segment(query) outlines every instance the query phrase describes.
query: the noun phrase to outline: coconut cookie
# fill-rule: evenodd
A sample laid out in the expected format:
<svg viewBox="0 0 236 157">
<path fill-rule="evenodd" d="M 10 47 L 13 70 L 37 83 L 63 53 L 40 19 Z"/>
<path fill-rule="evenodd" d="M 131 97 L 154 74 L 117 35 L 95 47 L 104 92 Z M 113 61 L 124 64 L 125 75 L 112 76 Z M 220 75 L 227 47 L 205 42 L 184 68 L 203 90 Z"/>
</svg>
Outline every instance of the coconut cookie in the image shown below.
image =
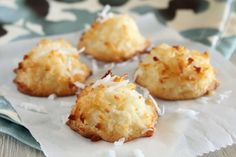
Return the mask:
<svg viewBox="0 0 236 157">
<path fill-rule="evenodd" d="M 34 96 L 48 96 L 52 94 L 56 94 L 58 96 L 66 96 L 75 94 L 77 88 L 73 83 L 77 81 L 80 82 L 84 82 L 91 72 L 89 68 L 84 64 L 80 63 L 79 58 L 79 54 L 77 49 L 73 48 L 69 43 L 62 39 L 56 40 L 50 40 L 44 39 L 39 42 L 26 56 L 25 54 L 23 61 L 19 63 L 18 69 L 15 69 L 16 76 L 14 81 L 17 86 L 18 90 L 23 93 Z"/>
<path fill-rule="evenodd" d="M 196 50 L 189 50 L 182 46 L 170 46 L 165 44 L 161 44 L 155 48 L 154 47 L 149 55 L 140 63 L 135 75 L 136 82 L 149 90 L 151 94 L 159 98 L 171 100 L 175 100 L 188 99 L 196 98 L 206 94 L 216 89 L 219 83 L 216 78 L 215 71 L 209 61 L 209 56 L 207 52 L 202 53 Z"/>
<path fill-rule="evenodd" d="M 147 137 L 152 136 L 155 130 L 154 126 L 155 126 L 158 116 L 156 111 L 157 107 L 152 99 L 145 98 L 137 92 L 135 84 L 131 83 L 123 77 L 114 75 L 114 76 L 109 73 L 107 73 L 103 78 L 88 86 L 77 96 L 77 100 L 72 110 L 67 123 L 69 127 L 83 136 L 89 138 L 93 141 L 96 141 L 101 139 L 109 142 L 113 142 L 123 138 L 125 141 L 129 141 L 139 137 Z"/>
<path fill-rule="evenodd" d="M 109 62 L 119 62 L 127 60 L 140 53 L 144 53 L 150 44 L 149 40 L 148 40 L 142 36 L 134 20 L 130 16 L 124 15 L 111 15 L 108 17 L 103 17 L 105 16 L 99 17 L 96 21 L 91 24 L 90 28 L 83 33 L 79 41 L 78 45 L 79 49 L 85 47 L 85 53 L 90 55 L 99 60 Z"/>
</svg>

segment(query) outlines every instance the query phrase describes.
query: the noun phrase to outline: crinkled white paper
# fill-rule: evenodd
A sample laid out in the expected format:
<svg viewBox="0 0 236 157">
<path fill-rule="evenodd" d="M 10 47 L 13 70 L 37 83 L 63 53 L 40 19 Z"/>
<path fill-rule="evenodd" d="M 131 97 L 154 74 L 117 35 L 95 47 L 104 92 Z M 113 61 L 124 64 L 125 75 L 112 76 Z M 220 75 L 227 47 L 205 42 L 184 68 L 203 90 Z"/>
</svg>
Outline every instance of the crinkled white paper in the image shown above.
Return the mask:
<svg viewBox="0 0 236 157">
<path fill-rule="evenodd" d="M 149 138 L 142 138 L 117 146 L 112 143 L 102 141 L 96 142 L 92 142 L 76 133 L 66 126 L 65 122 L 75 101 L 75 96 L 62 98 L 57 97 L 53 99 L 32 97 L 19 93 L 12 81 L 14 78 L 13 68 L 17 67 L 17 63 L 30 48 L 33 47 L 38 40 L 30 40 L 13 43 L 0 48 L 0 92 L 9 100 L 20 116 L 23 124 L 27 127 L 35 138 L 40 144 L 46 156 L 51 157 L 106 157 L 109 151 L 110 151 L 118 157 L 132 157 L 135 150 L 139 150 L 147 157 L 181 157 L 196 156 L 219 148 L 234 143 L 236 139 L 236 68 L 216 52 L 202 45 L 183 39 L 174 31 L 159 24 L 156 20 L 153 15 L 147 15 L 140 17 L 137 21 L 142 33 L 152 41 L 154 45 L 162 43 L 166 43 L 175 45 L 181 44 L 189 48 L 199 49 L 203 51 L 208 50 L 211 52 L 211 59 L 212 63 L 217 70 L 217 76 L 220 81 L 220 86 L 213 95 L 194 100 L 182 101 L 169 101 L 157 100 L 161 107 L 166 109 L 163 116 L 159 118 L 157 125 L 157 130 L 154 136 Z M 136 58 L 126 63 L 112 64 L 104 66 L 101 62 L 96 63 L 89 58 L 82 55 L 81 60 L 96 69 L 95 64 L 100 68 L 96 70 L 96 75 L 91 77 L 88 82 L 100 77 L 105 73 L 107 69 L 112 68 L 115 74 L 123 74 L 128 73 L 131 80 L 140 58 Z M 78 32 L 73 34 L 59 36 L 68 40 L 75 46 L 80 34 Z M 25 107 L 21 104 L 30 103 L 32 108 Z M 40 106 L 38 110 L 34 109 L 33 105 Z"/>
</svg>

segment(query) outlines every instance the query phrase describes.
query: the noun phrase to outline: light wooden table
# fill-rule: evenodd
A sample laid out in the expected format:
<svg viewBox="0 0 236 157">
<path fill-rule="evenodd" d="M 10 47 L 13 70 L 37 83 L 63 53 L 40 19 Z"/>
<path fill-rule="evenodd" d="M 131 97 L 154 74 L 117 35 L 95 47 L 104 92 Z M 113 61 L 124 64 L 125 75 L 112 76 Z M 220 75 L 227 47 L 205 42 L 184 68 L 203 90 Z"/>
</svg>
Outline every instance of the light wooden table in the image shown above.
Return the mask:
<svg viewBox="0 0 236 157">
<path fill-rule="evenodd" d="M 0 157 L 45 157 L 45 155 L 40 151 L 34 149 L 18 141 L 12 137 L 11 137 L 8 135 L 1 133 L 0 134 Z M 222 149 L 213 153 L 207 154 L 201 157 L 236 157 L 236 145 L 235 145 L 231 147 L 229 147 L 226 149 Z M 232 57 L 231 56 L 231 60 L 236 66 L 236 51 Z"/>
</svg>

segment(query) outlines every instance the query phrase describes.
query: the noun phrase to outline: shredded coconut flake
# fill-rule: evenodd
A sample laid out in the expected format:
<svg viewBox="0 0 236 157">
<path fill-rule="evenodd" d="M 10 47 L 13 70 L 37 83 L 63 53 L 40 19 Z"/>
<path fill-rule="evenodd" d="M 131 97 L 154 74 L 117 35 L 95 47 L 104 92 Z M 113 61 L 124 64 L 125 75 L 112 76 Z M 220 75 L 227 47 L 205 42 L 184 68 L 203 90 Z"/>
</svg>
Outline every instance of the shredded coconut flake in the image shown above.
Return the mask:
<svg viewBox="0 0 236 157">
<path fill-rule="evenodd" d="M 123 138 L 119 139 L 119 140 L 114 142 L 115 147 L 116 146 L 120 146 L 124 144 L 125 140 L 124 136 Z"/>
<path fill-rule="evenodd" d="M 118 82 L 113 82 L 113 80 L 117 77 L 115 76 L 111 76 L 111 74 L 109 74 L 103 78 L 96 81 L 92 86 L 92 88 L 94 88 L 102 84 L 108 86 L 108 89 L 107 87 L 106 92 L 110 92 L 115 89 L 125 86 L 129 83 L 129 80 L 125 80 Z"/>
<path fill-rule="evenodd" d="M 109 92 L 110 92 L 118 88 L 125 86 L 129 83 L 129 80 L 125 80 L 120 82 L 114 83 L 114 85 L 107 88 L 106 91 Z"/>
<path fill-rule="evenodd" d="M 53 49 L 52 47 L 52 50 L 54 50 L 62 54 L 71 54 L 72 53 L 77 54 L 78 52 L 76 48 L 71 48 L 73 47 L 69 48 L 62 47 L 58 48 Z"/>
<path fill-rule="evenodd" d="M 160 108 L 156 110 L 159 111 L 158 114 L 159 116 L 163 116 L 165 113 L 165 106 L 162 106 L 161 110 Z"/>
<path fill-rule="evenodd" d="M 161 110 L 153 97 L 149 94 L 148 96 L 152 101 L 154 105 L 156 108 L 156 110 L 159 116 L 162 116 L 164 114 L 165 110 L 163 107 L 164 110 Z"/>
<path fill-rule="evenodd" d="M 138 69 L 139 70 L 136 70 L 133 77 L 133 81 L 137 81 L 136 80 L 139 74 L 140 76 L 142 72 L 142 71 Z"/>
<path fill-rule="evenodd" d="M 30 103 L 26 102 L 23 102 L 17 105 L 18 106 L 26 110 L 27 110 L 40 113 L 47 113 L 46 109 L 44 107 L 40 106 Z"/>
<path fill-rule="evenodd" d="M 56 98 L 56 94 L 52 94 L 48 96 L 49 101 L 50 100 L 54 100 Z"/>
<path fill-rule="evenodd" d="M 108 150 L 107 155 L 107 157 L 116 157 L 116 152 L 113 150 Z"/>
<path fill-rule="evenodd" d="M 77 87 L 81 89 L 84 89 L 85 88 L 85 84 L 82 83 L 78 81 L 74 82 L 74 85 Z"/>
<path fill-rule="evenodd" d="M 79 74 L 84 75 L 84 71 L 83 71 L 79 69 L 72 69 L 72 71 L 71 71 L 73 76 Z"/>
<path fill-rule="evenodd" d="M 100 13 L 98 13 L 98 16 L 96 20 L 101 23 L 112 17 L 113 17 L 113 13 L 109 13 L 109 12 L 111 8 L 111 6 L 110 5 L 106 5 Z"/>
<path fill-rule="evenodd" d="M 144 152 L 143 154 L 142 150 L 138 149 L 134 149 L 136 150 L 133 150 L 134 157 L 145 157 Z"/>
<path fill-rule="evenodd" d="M 141 88 L 143 92 L 143 96 L 145 99 L 150 98 L 151 99 L 153 103 L 156 108 L 156 110 L 159 116 L 162 116 L 165 112 L 164 105 L 162 110 L 161 110 L 155 100 L 151 95 L 148 90 L 149 89 L 147 89 L 143 87 L 139 87 Z"/>
<path fill-rule="evenodd" d="M 112 78 L 110 74 L 107 75 L 107 76 L 103 78 L 96 81 L 92 86 L 92 88 L 94 88 L 102 84 L 106 84 L 107 82 L 111 82 L 113 77 Z"/>
<path fill-rule="evenodd" d="M 83 47 L 76 52 L 79 53 L 79 54 L 85 51 L 85 47 Z"/>
</svg>

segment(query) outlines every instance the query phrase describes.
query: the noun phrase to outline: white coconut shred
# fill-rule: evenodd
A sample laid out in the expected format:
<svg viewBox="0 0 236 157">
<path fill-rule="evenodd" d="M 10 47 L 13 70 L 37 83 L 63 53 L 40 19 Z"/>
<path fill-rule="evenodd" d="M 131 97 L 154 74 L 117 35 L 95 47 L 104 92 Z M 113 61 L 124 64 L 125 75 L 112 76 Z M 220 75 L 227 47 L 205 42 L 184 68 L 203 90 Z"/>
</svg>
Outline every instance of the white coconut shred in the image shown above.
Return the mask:
<svg viewBox="0 0 236 157">
<path fill-rule="evenodd" d="M 114 142 L 115 147 L 116 146 L 120 146 L 124 144 L 125 140 L 124 136 L 123 138 L 119 139 L 119 140 Z"/>
<path fill-rule="evenodd" d="M 112 17 L 113 17 L 113 13 L 109 12 L 111 8 L 111 6 L 110 5 L 106 5 L 100 13 L 98 13 L 98 16 L 96 20 L 97 21 L 101 23 L 102 23 L 108 19 Z"/>
<path fill-rule="evenodd" d="M 85 88 L 85 84 L 82 83 L 78 81 L 74 82 L 74 85 L 77 87 L 81 89 L 84 89 Z"/>
<path fill-rule="evenodd" d="M 56 94 L 52 94 L 48 96 L 49 101 L 50 100 L 54 100 L 56 98 Z"/>
</svg>

